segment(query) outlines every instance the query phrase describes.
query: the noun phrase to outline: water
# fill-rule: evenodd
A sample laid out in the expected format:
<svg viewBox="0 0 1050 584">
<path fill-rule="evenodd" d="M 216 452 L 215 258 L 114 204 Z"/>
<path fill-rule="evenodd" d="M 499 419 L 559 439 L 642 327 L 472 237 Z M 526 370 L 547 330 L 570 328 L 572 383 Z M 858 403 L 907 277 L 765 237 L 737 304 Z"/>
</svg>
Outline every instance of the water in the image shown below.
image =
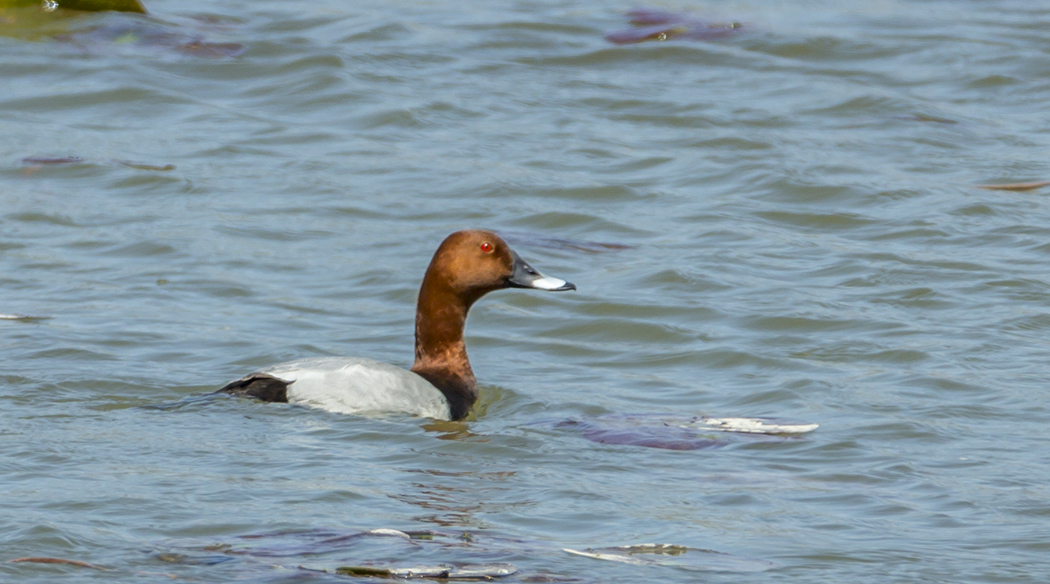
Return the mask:
<svg viewBox="0 0 1050 584">
<path fill-rule="evenodd" d="M 677 40 L 617 46 L 602 37 L 625 27 L 632 3 L 563 1 L 506 3 L 150 2 L 151 16 L 6 14 L 0 39 L 0 311 L 52 318 L 0 321 L 4 365 L 0 393 L 0 559 L 51 557 L 93 563 L 109 571 L 61 564 L 0 563 L 2 579 L 21 582 L 202 581 L 345 581 L 346 576 L 302 570 L 354 565 L 513 564 L 511 581 L 828 582 L 1044 582 L 1049 574 L 1050 458 L 1046 453 L 1050 206 L 1046 191 L 981 190 L 974 185 L 1048 180 L 1046 6 L 1023 2 L 743 2 L 658 5 L 742 26 L 739 34 L 708 42 Z M 435 245 L 449 232 L 465 227 L 497 228 L 539 270 L 577 283 L 577 293 L 499 292 L 476 305 L 466 332 L 483 399 L 466 423 L 436 424 L 409 418 L 362 418 L 246 401 L 195 398 L 257 367 L 302 356 L 357 355 L 410 364 L 415 290 Z M 778 417 L 822 425 L 801 439 L 741 438 L 691 452 L 597 443 L 563 422 L 603 423 L 646 414 Z M 562 552 L 649 542 L 694 548 L 654 566 L 605 562 Z M 434 540 L 364 537 L 327 541 L 376 528 L 438 532 Z M 241 56 L 207 55 L 185 43 L 244 44 Z M 74 156 L 80 164 L 24 161 Z"/>
</svg>

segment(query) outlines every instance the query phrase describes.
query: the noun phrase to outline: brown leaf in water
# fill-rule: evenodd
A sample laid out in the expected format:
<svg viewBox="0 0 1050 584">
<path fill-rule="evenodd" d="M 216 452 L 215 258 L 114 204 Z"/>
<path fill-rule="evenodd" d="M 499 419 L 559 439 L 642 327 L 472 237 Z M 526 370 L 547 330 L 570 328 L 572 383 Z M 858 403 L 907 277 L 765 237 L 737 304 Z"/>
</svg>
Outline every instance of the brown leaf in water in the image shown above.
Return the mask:
<svg viewBox="0 0 1050 584">
<path fill-rule="evenodd" d="M 105 571 L 107 568 L 102 567 L 85 562 L 60 558 L 42 557 L 25 557 L 8 560 L 8 563 L 25 562 L 51 564 L 62 564 Z"/>
<path fill-rule="evenodd" d="M 1038 181 L 1036 182 L 1014 183 L 975 185 L 975 188 L 990 190 L 1023 191 L 1035 190 L 1050 185 L 1050 181 Z"/>
</svg>

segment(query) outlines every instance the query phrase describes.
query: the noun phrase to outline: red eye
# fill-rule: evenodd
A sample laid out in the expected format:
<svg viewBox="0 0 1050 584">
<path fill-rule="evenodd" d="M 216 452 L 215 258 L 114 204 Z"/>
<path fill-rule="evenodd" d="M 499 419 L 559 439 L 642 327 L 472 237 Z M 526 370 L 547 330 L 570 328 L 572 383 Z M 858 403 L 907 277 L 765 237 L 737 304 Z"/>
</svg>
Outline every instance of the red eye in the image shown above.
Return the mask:
<svg viewBox="0 0 1050 584">
<path fill-rule="evenodd" d="M 491 253 L 494 249 L 492 244 L 488 242 L 485 242 L 481 243 L 480 248 L 484 253 Z"/>
</svg>

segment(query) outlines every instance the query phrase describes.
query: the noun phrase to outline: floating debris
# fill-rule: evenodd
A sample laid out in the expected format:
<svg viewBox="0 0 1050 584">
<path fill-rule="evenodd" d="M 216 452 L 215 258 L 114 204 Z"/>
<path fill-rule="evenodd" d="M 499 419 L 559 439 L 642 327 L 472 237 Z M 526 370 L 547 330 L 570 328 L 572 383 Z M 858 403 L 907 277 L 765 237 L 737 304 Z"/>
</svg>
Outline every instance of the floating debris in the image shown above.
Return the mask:
<svg viewBox="0 0 1050 584">
<path fill-rule="evenodd" d="M 154 165 L 119 159 L 100 160 L 94 161 L 77 156 L 53 157 L 35 156 L 31 156 L 22 159 L 22 163 L 32 169 L 37 169 L 44 166 L 57 165 L 112 165 L 123 166 L 134 169 L 152 171 L 170 171 L 176 169 L 175 165 L 170 164 L 162 165 Z"/>
<path fill-rule="evenodd" d="M 81 561 L 60 558 L 46 557 L 23 557 L 10 560 L 7 563 L 27 562 L 32 563 L 55 564 L 60 564 L 105 571 L 110 569 Z"/>
<path fill-rule="evenodd" d="M 23 164 L 32 165 L 48 165 L 71 164 L 79 164 L 84 163 L 84 159 L 76 156 L 68 156 L 66 157 L 27 157 L 22 159 Z"/>
<path fill-rule="evenodd" d="M 744 558 L 725 553 L 707 549 L 702 549 L 673 544 L 637 544 L 625 546 L 587 549 L 583 550 L 564 549 L 563 551 L 570 554 L 595 559 L 644 566 L 668 566 L 707 571 L 760 572 L 776 568 L 777 564 L 769 561 Z"/>
<path fill-rule="evenodd" d="M 636 9 L 626 13 L 635 28 L 611 32 L 605 36 L 606 40 L 616 44 L 633 44 L 648 41 L 665 41 L 677 38 L 698 41 L 703 41 L 723 38 L 740 31 L 742 26 L 739 22 L 717 23 L 703 20 L 691 15 L 655 9 Z"/>
<path fill-rule="evenodd" d="M 749 439 L 786 440 L 818 429 L 819 424 L 787 422 L 768 418 L 717 418 L 702 416 L 691 417 L 660 414 L 609 414 L 587 419 L 572 419 L 559 422 L 553 426 L 557 429 L 570 430 L 581 433 L 586 440 L 602 444 L 638 446 L 668 450 L 698 450 L 723 446 L 745 437 Z"/>
<path fill-rule="evenodd" d="M 0 314 L 0 320 L 21 320 L 26 321 L 39 320 L 43 320 L 53 318 L 49 316 L 30 315 L 14 314 Z"/>
<path fill-rule="evenodd" d="M 786 423 L 767 418 L 721 418 L 699 417 L 682 427 L 728 432 L 749 433 L 772 435 L 778 435 L 799 434 L 811 432 L 818 428 L 820 424 L 812 423 Z"/>
<path fill-rule="evenodd" d="M 267 559 L 262 563 L 251 561 L 251 565 L 288 568 L 312 572 L 352 576 L 403 579 L 492 580 L 518 573 L 518 568 L 502 561 L 505 556 L 520 554 L 527 545 L 522 541 L 490 534 L 478 539 L 470 532 L 441 533 L 429 530 L 404 530 L 382 528 L 349 532 L 325 529 L 282 531 L 244 535 L 237 538 L 251 545 L 222 543 L 188 547 L 154 553 L 153 557 L 161 562 L 194 565 L 212 565 L 242 557 Z"/>
<path fill-rule="evenodd" d="M 252 541 L 252 546 L 222 544 L 190 547 L 180 546 L 178 551 L 154 554 L 155 558 L 164 562 L 195 565 L 211 565 L 238 557 L 265 558 L 263 562 L 253 561 L 245 565 L 260 569 L 291 569 L 320 574 L 336 574 L 355 577 L 398 579 L 426 579 L 460 581 L 494 580 L 512 576 L 523 582 L 579 582 L 576 578 L 540 571 L 522 573 L 515 565 L 505 562 L 505 558 L 521 557 L 546 558 L 563 552 L 596 559 L 647 566 L 672 566 L 695 570 L 755 572 L 776 567 L 772 562 L 743 558 L 716 551 L 672 544 L 647 544 L 578 550 L 564 549 L 547 541 L 532 541 L 485 531 L 448 531 L 381 529 L 346 532 L 338 530 L 313 529 L 302 531 L 279 531 L 241 536 L 237 539 Z"/>
<path fill-rule="evenodd" d="M 390 568 L 370 566 L 346 566 L 337 568 L 336 573 L 346 575 L 362 577 L 376 577 L 414 579 L 469 580 L 486 580 L 505 577 L 517 573 L 517 568 L 510 564 L 490 564 L 492 565 L 438 566 L 419 566 L 407 568 Z"/>
<path fill-rule="evenodd" d="M 990 190 L 1021 191 L 1026 191 L 1038 189 L 1050 185 L 1050 181 L 1038 181 L 1036 182 L 1012 183 L 995 184 L 975 185 L 975 188 Z"/>
</svg>

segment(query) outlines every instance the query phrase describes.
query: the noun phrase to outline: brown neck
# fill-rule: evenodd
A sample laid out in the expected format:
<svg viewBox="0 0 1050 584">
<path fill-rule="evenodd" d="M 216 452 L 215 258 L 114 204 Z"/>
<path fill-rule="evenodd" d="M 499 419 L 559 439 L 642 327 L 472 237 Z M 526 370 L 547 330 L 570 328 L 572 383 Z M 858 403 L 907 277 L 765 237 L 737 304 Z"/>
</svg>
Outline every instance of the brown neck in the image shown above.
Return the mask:
<svg viewBox="0 0 1050 584">
<path fill-rule="evenodd" d="M 443 393 L 449 403 L 451 418 L 455 420 L 465 417 L 478 396 L 476 381 L 468 360 L 463 334 L 466 319 L 470 306 L 448 287 L 434 284 L 428 274 L 424 279 L 418 302 L 415 335 L 415 361 L 411 370 L 423 377 Z"/>
</svg>

